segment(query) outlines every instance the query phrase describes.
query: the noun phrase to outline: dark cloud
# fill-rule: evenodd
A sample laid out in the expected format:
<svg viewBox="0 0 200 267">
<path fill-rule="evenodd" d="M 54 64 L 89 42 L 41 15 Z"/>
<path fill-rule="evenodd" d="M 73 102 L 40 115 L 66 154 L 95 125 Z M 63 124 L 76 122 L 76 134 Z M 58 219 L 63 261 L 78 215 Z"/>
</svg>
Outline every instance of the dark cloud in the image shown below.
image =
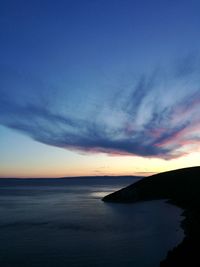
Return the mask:
<svg viewBox="0 0 200 267">
<path fill-rule="evenodd" d="M 198 126 L 200 122 L 199 116 L 200 114 L 200 91 L 198 88 L 198 80 L 188 82 L 188 76 L 198 71 L 189 60 L 189 66 L 185 68 L 186 61 L 183 63 L 178 65 L 176 74 L 173 79 L 169 76 L 172 80 L 168 81 L 161 71 L 154 72 L 153 75 L 142 75 L 128 94 L 124 88 L 124 94 L 122 99 L 122 91 L 117 98 L 113 92 L 114 100 L 110 106 L 108 101 L 97 105 L 97 109 L 86 116 L 83 109 L 83 114 L 74 111 L 67 115 L 63 110 L 63 107 L 55 107 L 52 102 L 51 91 L 44 93 L 40 96 L 39 85 L 31 81 L 30 88 L 23 91 L 15 91 L 20 88 L 20 83 L 22 83 L 23 88 L 27 88 L 27 82 L 20 82 L 16 75 L 11 71 L 9 76 L 9 70 L 0 73 L 1 79 L 0 86 L 0 124 L 23 133 L 40 142 L 54 146 L 94 153 L 102 152 L 112 154 L 119 154 L 123 155 L 130 154 L 148 157 L 158 157 L 167 159 L 185 154 L 183 147 L 179 147 L 184 144 L 184 140 L 195 142 L 199 142 L 199 134 L 191 135 L 191 129 Z M 10 79 L 13 83 L 8 83 Z M 37 86 L 34 90 L 34 85 Z"/>
</svg>

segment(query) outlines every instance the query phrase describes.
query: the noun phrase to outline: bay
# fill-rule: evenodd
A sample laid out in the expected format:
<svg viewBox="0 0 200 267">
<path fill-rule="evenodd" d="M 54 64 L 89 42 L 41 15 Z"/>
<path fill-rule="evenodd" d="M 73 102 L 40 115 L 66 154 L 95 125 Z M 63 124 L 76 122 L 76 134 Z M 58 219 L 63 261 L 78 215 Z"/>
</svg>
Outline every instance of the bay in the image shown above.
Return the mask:
<svg viewBox="0 0 200 267">
<path fill-rule="evenodd" d="M 160 261 L 166 257 L 168 251 L 182 241 L 184 235 L 180 225 L 182 210 L 167 203 L 163 200 L 128 204 L 105 203 L 101 201 L 101 197 L 138 180 L 134 178 L 104 178 L 44 179 L 39 180 L 27 179 L 23 180 L 7 179 L 0 180 L 0 266 L 9 267 L 55 267 L 91 267 L 109 266 L 127 267 L 131 266 L 140 267 L 158 267 Z"/>
</svg>

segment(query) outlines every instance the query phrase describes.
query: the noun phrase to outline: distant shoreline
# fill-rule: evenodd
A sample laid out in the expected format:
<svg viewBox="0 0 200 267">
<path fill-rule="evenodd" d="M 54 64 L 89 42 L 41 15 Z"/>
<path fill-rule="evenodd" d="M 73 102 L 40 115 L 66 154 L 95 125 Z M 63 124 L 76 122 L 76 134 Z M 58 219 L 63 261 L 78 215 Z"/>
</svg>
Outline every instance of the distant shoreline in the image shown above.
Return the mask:
<svg viewBox="0 0 200 267">
<path fill-rule="evenodd" d="M 135 176 L 131 175 L 117 176 L 110 176 L 104 175 L 106 176 L 78 176 L 60 177 L 51 177 L 47 178 L 41 177 L 32 177 L 28 178 L 24 177 L 0 177 L 0 181 L 3 180 L 55 180 L 72 179 L 106 179 L 114 179 L 131 178 L 136 179 L 141 178 L 141 179 L 145 177 L 143 176 Z"/>
</svg>

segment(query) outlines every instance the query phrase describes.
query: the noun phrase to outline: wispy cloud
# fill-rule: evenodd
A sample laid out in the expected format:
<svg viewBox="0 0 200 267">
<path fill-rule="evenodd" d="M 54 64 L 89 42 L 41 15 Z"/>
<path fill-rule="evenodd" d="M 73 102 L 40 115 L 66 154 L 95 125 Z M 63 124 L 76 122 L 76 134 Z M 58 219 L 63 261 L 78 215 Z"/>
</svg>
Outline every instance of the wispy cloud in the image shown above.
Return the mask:
<svg viewBox="0 0 200 267">
<path fill-rule="evenodd" d="M 37 83 L 30 79 L 19 78 L 20 76 L 14 72 L 1 67 L 0 72 L 1 81 L 0 84 L 0 124 L 23 133 L 40 142 L 50 145 L 65 148 L 95 153 L 102 152 L 110 154 L 119 154 L 123 155 L 130 154 L 148 157 L 158 157 L 168 159 L 183 155 L 189 151 L 189 149 L 199 146 L 200 134 L 197 133 L 200 128 L 200 88 L 199 77 L 200 71 L 199 66 L 193 58 L 190 57 L 181 61 L 172 68 L 172 72 L 161 69 L 155 71 L 151 74 L 142 75 L 139 79 L 133 82 L 133 87 L 129 91 L 122 87 L 120 94 L 113 92 L 113 101 L 104 100 L 103 103 L 98 104 L 96 110 L 90 114 L 82 112 L 63 112 L 63 107 L 56 106 L 53 102 L 52 91 L 44 89 L 41 84 Z M 89 105 L 86 100 L 85 105 Z"/>
</svg>

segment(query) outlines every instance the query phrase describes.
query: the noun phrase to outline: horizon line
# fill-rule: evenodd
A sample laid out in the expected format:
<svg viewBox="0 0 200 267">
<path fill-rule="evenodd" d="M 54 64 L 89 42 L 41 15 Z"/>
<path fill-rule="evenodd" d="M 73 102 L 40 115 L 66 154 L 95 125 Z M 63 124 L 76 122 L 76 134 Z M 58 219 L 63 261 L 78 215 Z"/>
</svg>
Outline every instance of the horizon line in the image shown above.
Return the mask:
<svg viewBox="0 0 200 267">
<path fill-rule="evenodd" d="M 19 180 L 28 179 L 76 179 L 93 178 L 118 178 L 122 177 L 126 178 L 133 177 L 146 177 L 143 175 L 87 175 L 89 176 L 84 175 L 82 176 L 71 176 L 55 177 L 10 177 L 12 176 L 8 177 L 0 177 L 0 179 L 21 179 Z"/>
</svg>

